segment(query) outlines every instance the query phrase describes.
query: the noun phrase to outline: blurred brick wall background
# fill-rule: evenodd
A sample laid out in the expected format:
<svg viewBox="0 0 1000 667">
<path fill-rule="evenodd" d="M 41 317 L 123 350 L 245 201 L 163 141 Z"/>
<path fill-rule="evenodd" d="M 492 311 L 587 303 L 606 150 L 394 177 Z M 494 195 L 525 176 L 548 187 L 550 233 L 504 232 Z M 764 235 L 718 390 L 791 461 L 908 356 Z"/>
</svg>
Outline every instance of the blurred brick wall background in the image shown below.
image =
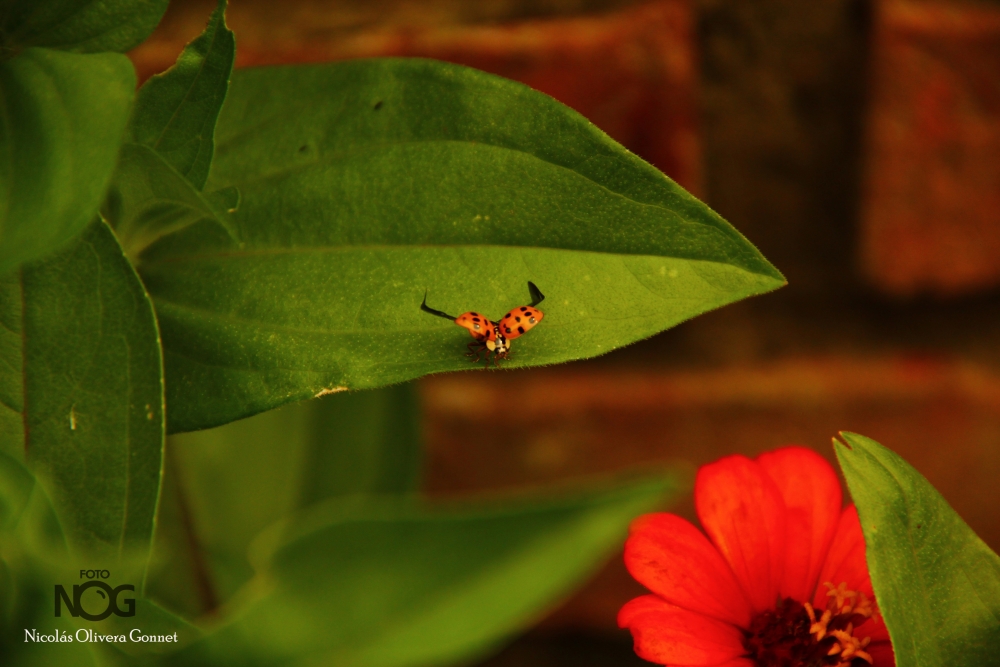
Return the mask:
<svg viewBox="0 0 1000 667">
<path fill-rule="evenodd" d="M 866 0 L 354 0 L 333 3 L 316 0 L 233 0 L 227 18 L 237 35 L 239 66 L 389 55 L 435 56 L 521 80 L 576 108 L 609 134 L 702 197 L 754 242 L 790 281 L 784 290 L 710 313 L 644 342 L 591 361 L 532 371 L 454 374 L 425 379 L 428 492 L 439 495 L 517 488 L 625 469 L 672 464 L 688 469 L 731 452 L 756 453 L 789 442 L 805 443 L 833 460 L 829 441 L 840 429 L 861 432 L 898 451 L 926 476 L 993 549 L 1000 547 L 1000 128 L 1000 5 L 954 1 Z M 496 666 L 640 664 L 613 621 L 620 604 L 640 592 L 616 559 L 588 587 L 487 664 Z M 170 66 L 183 44 L 201 31 L 214 0 L 175 0 L 156 35 L 132 54 L 142 78 Z M 493 441 L 470 449 L 462 434 L 486 424 Z M 692 516 L 688 500 L 674 510 Z"/>
</svg>

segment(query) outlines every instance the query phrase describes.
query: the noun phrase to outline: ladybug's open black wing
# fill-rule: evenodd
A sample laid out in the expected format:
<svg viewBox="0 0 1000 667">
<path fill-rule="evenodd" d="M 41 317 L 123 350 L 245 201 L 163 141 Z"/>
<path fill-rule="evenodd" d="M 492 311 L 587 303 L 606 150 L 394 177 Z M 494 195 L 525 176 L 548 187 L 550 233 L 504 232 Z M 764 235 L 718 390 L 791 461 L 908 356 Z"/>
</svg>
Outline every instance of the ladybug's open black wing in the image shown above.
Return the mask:
<svg viewBox="0 0 1000 667">
<path fill-rule="evenodd" d="M 534 307 L 543 301 L 545 297 L 533 282 L 528 281 L 528 286 L 532 299 L 531 303 L 527 305 L 531 306 L 529 307 Z"/>
<path fill-rule="evenodd" d="M 427 296 L 427 292 L 425 290 L 425 296 L 423 301 L 420 307 L 422 311 L 447 319 L 454 322 L 456 319 L 456 317 L 447 314 L 442 311 L 431 308 L 427 306 L 426 301 Z"/>
</svg>

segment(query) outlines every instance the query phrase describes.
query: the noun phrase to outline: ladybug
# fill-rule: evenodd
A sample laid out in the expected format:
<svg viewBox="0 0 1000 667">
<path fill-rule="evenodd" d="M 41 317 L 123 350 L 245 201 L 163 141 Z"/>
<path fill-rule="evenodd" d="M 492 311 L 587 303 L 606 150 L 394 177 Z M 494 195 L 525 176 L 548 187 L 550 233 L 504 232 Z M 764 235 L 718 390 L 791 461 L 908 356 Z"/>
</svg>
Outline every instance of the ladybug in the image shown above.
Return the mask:
<svg viewBox="0 0 1000 667">
<path fill-rule="evenodd" d="M 425 312 L 447 319 L 468 330 L 475 340 L 469 343 L 467 357 L 475 356 L 475 362 L 479 362 L 482 355 L 485 351 L 487 367 L 492 354 L 493 364 L 499 367 L 497 360 L 507 358 L 510 348 L 509 342 L 530 330 L 543 319 L 544 314 L 535 308 L 545 297 L 533 282 L 527 282 L 532 299 L 530 304 L 516 308 L 507 313 L 499 322 L 492 321 L 476 312 L 468 312 L 456 317 L 428 307 L 426 303 L 427 293 L 420 307 Z"/>
</svg>

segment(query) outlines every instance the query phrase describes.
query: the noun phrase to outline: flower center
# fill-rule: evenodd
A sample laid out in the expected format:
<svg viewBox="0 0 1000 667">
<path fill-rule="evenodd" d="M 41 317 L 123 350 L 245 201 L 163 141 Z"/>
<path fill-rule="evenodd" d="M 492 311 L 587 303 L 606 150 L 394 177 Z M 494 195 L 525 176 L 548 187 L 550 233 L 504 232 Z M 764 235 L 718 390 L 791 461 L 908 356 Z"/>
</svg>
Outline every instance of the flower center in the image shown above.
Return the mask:
<svg viewBox="0 0 1000 667">
<path fill-rule="evenodd" d="M 760 667 L 869 667 L 873 662 L 871 656 L 864 650 L 870 641 L 869 637 L 859 638 L 854 636 L 854 628 L 873 615 L 874 607 L 863 593 L 847 590 L 845 582 L 836 587 L 827 581 L 828 593 L 827 607 L 819 615 L 809 602 L 804 603 L 788 598 L 778 601 L 774 609 L 760 613 L 752 621 L 743 641 L 749 656 Z"/>
</svg>

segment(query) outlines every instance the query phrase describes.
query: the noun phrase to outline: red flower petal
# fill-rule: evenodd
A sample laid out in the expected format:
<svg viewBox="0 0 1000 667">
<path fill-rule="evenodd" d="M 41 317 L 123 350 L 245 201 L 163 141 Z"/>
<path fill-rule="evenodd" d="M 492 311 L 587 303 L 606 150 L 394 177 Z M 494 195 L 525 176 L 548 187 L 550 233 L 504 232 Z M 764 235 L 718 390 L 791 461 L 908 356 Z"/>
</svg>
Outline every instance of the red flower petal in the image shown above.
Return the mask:
<svg viewBox="0 0 1000 667">
<path fill-rule="evenodd" d="M 744 628 L 749 628 L 751 616 L 750 606 L 728 565 L 716 549 L 698 529 L 683 518 L 672 514 L 660 513 L 642 516 L 633 523 L 625 548 L 625 565 L 634 578 L 669 603 Z"/>
<path fill-rule="evenodd" d="M 741 455 L 733 455 L 701 467 L 696 477 L 695 500 L 698 515 L 708 535 L 729 564 L 756 613 L 773 608 L 777 599 L 784 564 L 785 542 L 785 508 L 778 488 L 760 465 Z"/>
<path fill-rule="evenodd" d="M 846 583 L 848 589 L 862 592 L 870 598 L 874 597 L 865 557 L 865 543 L 856 509 L 853 504 L 845 508 L 841 514 L 835 535 L 820 573 L 813 603 L 815 607 L 822 609 L 826 607 L 828 587 L 824 585 L 827 581 L 837 586 L 842 582 Z"/>
<path fill-rule="evenodd" d="M 742 643 L 742 632 L 733 625 L 672 605 L 652 594 L 630 600 L 618 613 L 618 626 L 629 628 L 633 636 L 635 651 L 642 659 L 666 665 L 713 666 L 733 660 L 747 653 Z"/>
<path fill-rule="evenodd" d="M 818 578 L 841 514 L 842 494 L 840 483 L 832 467 L 822 456 L 808 449 L 794 445 L 763 454 L 756 459 L 778 487 L 786 508 L 786 526 L 787 536 L 783 575 L 780 585 L 780 595 L 802 601 L 809 600 L 816 589 Z"/>
<path fill-rule="evenodd" d="M 874 643 L 865 648 L 865 651 L 869 653 L 873 659 L 873 667 L 895 667 L 895 661 L 894 652 L 889 642 L 881 642 L 879 643 Z"/>
<path fill-rule="evenodd" d="M 868 637 L 873 643 L 884 642 L 890 642 L 889 634 L 884 622 L 880 615 L 868 619 L 854 630 L 854 636 L 861 638 Z"/>
</svg>

